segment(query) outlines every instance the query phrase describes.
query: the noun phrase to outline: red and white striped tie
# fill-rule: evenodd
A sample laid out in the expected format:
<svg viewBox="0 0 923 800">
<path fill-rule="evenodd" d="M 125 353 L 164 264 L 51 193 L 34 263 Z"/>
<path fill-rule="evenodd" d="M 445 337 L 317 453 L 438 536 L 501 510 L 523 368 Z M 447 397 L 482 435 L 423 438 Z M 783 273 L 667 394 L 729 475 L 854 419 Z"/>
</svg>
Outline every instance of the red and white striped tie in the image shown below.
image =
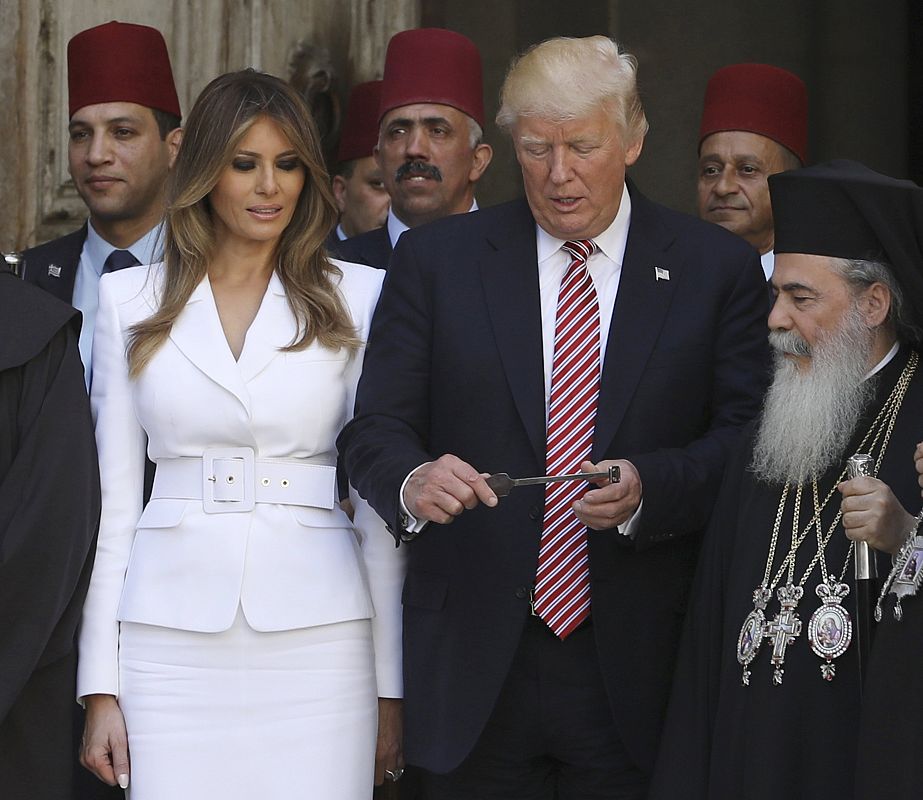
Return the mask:
<svg viewBox="0 0 923 800">
<path fill-rule="evenodd" d="M 587 268 L 587 260 L 597 248 L 591 240 L 565 242 L 562 248 L 574 257 L 562 281 L 557 306 L 547 436 L 546 475 L 578 473 L 581 462 L 588 459 L 591 452 L 600 382 L 600 327 L 597 294 Z M 543 527 L 533 601 L 534 610 L 560 639 L 564 639 L 589 617 L 590 610 L 590 591 L 587 552 L 587 531 L 572 509 L 572 503 L 587 491 L 586 483 L 578 482 L 546 483 Z"/>
</svg>

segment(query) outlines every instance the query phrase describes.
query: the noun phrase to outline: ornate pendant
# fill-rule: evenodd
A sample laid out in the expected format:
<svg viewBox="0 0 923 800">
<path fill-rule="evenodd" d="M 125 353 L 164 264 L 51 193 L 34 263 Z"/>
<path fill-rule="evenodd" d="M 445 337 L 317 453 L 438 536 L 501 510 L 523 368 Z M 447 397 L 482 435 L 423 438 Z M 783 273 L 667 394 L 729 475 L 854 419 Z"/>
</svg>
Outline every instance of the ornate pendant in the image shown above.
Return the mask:
<svg viewBox="0 0 923 800">
<path fill-rule="evenodd" d="M 896 596 L 894 616 L 897 621 L 901 621 L 903 615 L 901 603 L 904 598 L 916 595 L 923 583 L 923 536 L 914 536 L 904 547 L 898 555 L 892 572 L 893 580 L 891 584 L 890 593 Z"/>
<path fill-rule="evenodd" d="M 852 621 L 847 611 L 842 607 L 841 602 L 851 590 L 846 583 L 837 583 L 832 575 L 824 582 L 818 585 L 815 590 L 823 604 L 813 612 L 808 625 L 808 637 L 812 651 L 825 661 L 820 667 L 823 680 L 832 681 L 836 672 L 836 666 L 832 661 L 844 653 L 850 645 L 852 637 Z"/>
<path fill-rule="evenodd" d="M 749 665 L 757 655 L 764 637 L 766 621 L 764 611 L 771 597 L 771 592 L 767 587 L 761 586 L 753 591 L 754 608 L 746 617 L 739 633 L 737 644 L 737 659 L 743 668 L 742 677 L 742 684 L 748 687 L 750 676 Z"/>
<path fill-rule="evenodd" d="M 773 685 L 780 686 L 783 681 L 785 653 L 788 645 L 793 643 L 800 634 L 802 629 L 802 623 L 795 609 L 803 594 L 803 587 L 789 584 L 777 588 L 777 597 L 783 609 L 765 626 L 765 638 L 770 639 L 773 645 L 771 661 L 775 668 L 772 677 Z"/>
</svg>

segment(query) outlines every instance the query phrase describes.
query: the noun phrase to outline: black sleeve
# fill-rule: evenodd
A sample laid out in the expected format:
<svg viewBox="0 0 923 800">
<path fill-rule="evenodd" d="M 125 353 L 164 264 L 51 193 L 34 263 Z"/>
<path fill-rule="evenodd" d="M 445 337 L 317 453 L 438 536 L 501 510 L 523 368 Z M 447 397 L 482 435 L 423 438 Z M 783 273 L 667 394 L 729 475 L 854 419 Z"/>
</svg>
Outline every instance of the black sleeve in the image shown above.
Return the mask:
<svg viewBox="0 0 923 800">
<path fill-rule="evenodd" d="M 100 507 L 98 468 L 91 420 L 74 325 L 66 324 L 55 333 L 43 349 L 26 363 L 0 371 L 0 721 L 4 718 L 33 671 L 71 651 L 90 572 Z"/>
<path fill-rule="evenodd" d="M 737 527 L 742 479 L 746 472 L 744 454 L 749 452 L 749 437 L 745 436 L 731 459 L 708 527 L 698 563 L 674 675 L 673 686 L 649 800 L 704 800 L 708 797 L 712 734 L 721 686 L 721 673 L 726 581 Z"/>
<path fill-rule="evenodd" d="M 355 415 L 340 435 L 337 444 L 351 483 L 383 519 L 399 531 L 399 490 L 407 474 L 432 458 L 427 451 L 429 431 L 429 393 L 432 340 L 432 305 L 428 297 L 428 281 L 409 242 L 409 237 L 403 236 L 395 250 L 372 323 L 357 394 Z"/>
</svg>

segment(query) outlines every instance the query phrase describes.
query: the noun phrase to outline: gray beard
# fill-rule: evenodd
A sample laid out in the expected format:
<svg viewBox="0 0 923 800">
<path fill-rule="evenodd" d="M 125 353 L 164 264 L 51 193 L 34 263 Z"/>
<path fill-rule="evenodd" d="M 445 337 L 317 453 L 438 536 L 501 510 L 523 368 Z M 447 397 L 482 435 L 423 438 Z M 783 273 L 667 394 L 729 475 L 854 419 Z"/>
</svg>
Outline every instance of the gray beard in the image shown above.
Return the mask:
<svg viewBox="0 0 923 800">
<path fill-rule="evenodd" d="M 763 413 L 757 431 L 751 468 L 758 479 L 774 484 L 800 484 L 815 476 L 819 476 L 851 454 L 844 453 L 856 430 L 859 420 L 873 398 L 877 380 L 864 378 L 869 369 L 874 340 L 874 333 L 865 326 L 856 310 L 851 308 L 839 329 L 827 335 L 812 348 L 797 333 L 773 331 L 769 336 L 774 358 L 774 376 L 764 402 Z M 793 359 L 785 358 L 785 353 L 812 355 L 808 372 L 801 373 Z"/>
</svg>

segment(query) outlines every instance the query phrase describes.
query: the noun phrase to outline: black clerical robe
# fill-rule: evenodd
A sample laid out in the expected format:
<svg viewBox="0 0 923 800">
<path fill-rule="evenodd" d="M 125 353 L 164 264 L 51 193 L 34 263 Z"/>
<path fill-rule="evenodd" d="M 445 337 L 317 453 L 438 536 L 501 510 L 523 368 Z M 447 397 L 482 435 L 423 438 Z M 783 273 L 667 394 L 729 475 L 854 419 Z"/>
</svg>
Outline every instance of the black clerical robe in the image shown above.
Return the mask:
<svg viewBox="0 0 923 800">
<path fill-rule="evenodd" d="M 94 438 L 77 342 L 80 315 L 75 310 L 5 272 L 0 275 L 0 796 L 6 800 L 70 800 L 77 747 L 72 723 L 75 704 L 75 632 L 92 565 L 92 550 L 99 518 L 99 486 Z"/>
<path fill-rule="evenodd" d="M 745 618 L 753 608 L 752 593 L 762 580 L 782 488 L 757 481 L 749 470 L 755 422 L 728 469 L 704 543 L 689 609 L 651 797 L 655 800 L 769 800 L 831 800 L 852 797 L 860 702 L 856 640 L 836 662 L 836 677 L 830 681 L 822 679 L 821 659 L 811 651 L 807 636 L 809 619 L 821 603 L 814 590 L 822 580 L 819 563 L 804 584 L 804 595 L 797 608 L 803 630 L 786 650 L 782 685 L 773 685 L 772 641 L 766 638 L 750 666 L 749 686 L 742 685 L 742 668 L 737 659 L 738 636 Z M 923 364 L 910 385 L 896 421 L 879 475 L 908 509 L 920 495 L 911 461 L 915 443 L 923 437 Z M 875 399 L 838 464 L 819 480 L 820 503 L 831 494 L 848 457 L 859 450 L 861 440 L 908 360 L 904 349 L 878 375 Z M 849 543 L 839 522 L 825 550 L 828 569 L 839 575 L 844 569 Z M 780 528 L 773 569 L 775 575 L 791 544 L 794 492 L 790 493 Z M 794 582 L 798 584 L 817 549 L 815 533 L 809 533 L 798 551 Z M 815 510 L 809 484 L 801 498 L 800 524 L 802 531 Z M 840 506 L 840 495 L 836 491 L 821 514 L 825 535 Z M 856 621 L 853 567 L 850 561 L 845 581 L 852 588 L 843 605 Z M 775 591 L 765 613 L 769 621 L 781 610 Z M 879 572 L 887 573 L 889 559 L 880 558 Z"/>
<path fill-rule="evenodd" d="M 876 636 L 868 667 L 860 726 L 859 745 L 856 773 L 856 800 L 905 800 L 923 795 L 923 688 L 920 683 L 923 672 L 923 591 L 912 597 L 905 597 L 902 602 L 902 618 L 899 622 L 893 617 L 894 595 L 889 595 L 883 604 L 882 622 L 876 627 Z M 904 506 L 911 513 L 918 513 L 921 499 L 918 494 Z"/>
</svg>

